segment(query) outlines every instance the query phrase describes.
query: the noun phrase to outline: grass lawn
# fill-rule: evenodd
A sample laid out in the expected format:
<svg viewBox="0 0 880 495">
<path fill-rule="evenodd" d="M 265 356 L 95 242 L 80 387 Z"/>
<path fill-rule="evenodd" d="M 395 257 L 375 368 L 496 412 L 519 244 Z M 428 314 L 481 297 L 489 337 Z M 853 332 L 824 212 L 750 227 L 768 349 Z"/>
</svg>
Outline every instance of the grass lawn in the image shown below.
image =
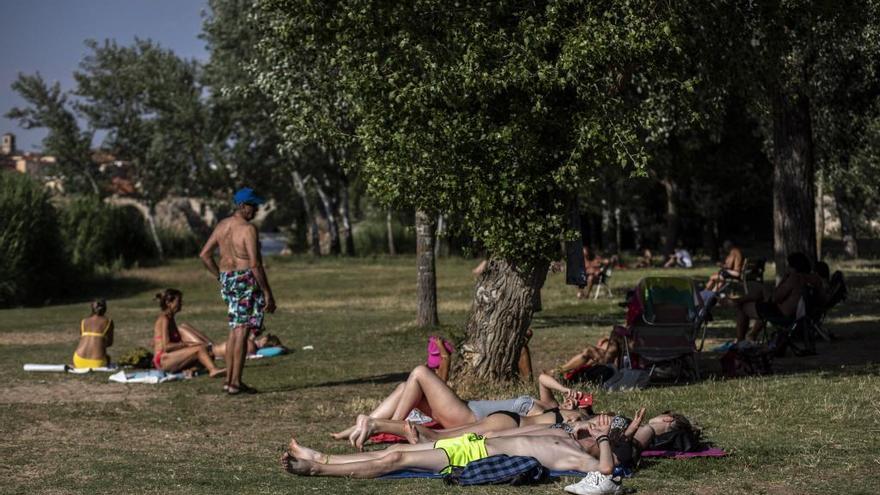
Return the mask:
<svg viewBox="0 0 880 495">
<path fill-rule="evenodd" d="M 351 452 L 348 444 L 330 439 L 328 434 L 349 425 L 357 413 L 369 411 L 414 366 L 424 361 L 426 331 L 415 330 L 415 259 L 403 257 L 392 259 L 270 259 L 268 271 L 280 308 L 266 326 L 295 351 L 287 356 L 248 363 L 244 379 L 262 392 L 250 397 L 228 397 L 220 393 L 221 382 L 206 377 L 155 386 L 111 384 L 105 374 L 75 375 L 22 372 L 22 363 L 69 363 L 89 296 L 105 295 L 118 331 L 112 355 L 137 346 L 149 347 L 157 307 L 151 296 L 161 288 L 176 287 L 185 293 L 185 306 L 177 321 L 189 322 L 220 341 L 226 336 L 225 313 L 214 282 L 195 260 L 177 261 L 163 267 L 127 271 L 103 288 L 84 288 L 79 302 L 0 311 L 0 377 L 5 384 L 0 402 L 0 493 L 166 494 L 247 493 L 475 493 L 560 493 L 568 478 L 544 486 L 521 488 L 499 487 L 451 488 L 435 480 L 373 481 L 294 477 L 281 471 L 276 460 L 293 432 L 306 445 L 333 453 Z M 640 404 L 648 407 L 650 416 L 670 407 L 685 413 L 701 425 L 707 436 L 732 454 L 728 458 L 648 461 L 626 485 L 643 493 L 880 493 L 880 381 L 877 354 L 880 350 L 880 264 L 864 262 L 843 265 L 851 286 L 850 299 L 831 315 L 828 326 L 840 339 L 818 345 L 818 357 L 777 359 L 773 376 L 730 380 L 718 379 L 717 355 L 705 353 L 703 366 L 710 376 L 700 384 L 652 388 L 636 392 L 596 393 L 597 408 L 632 414 Z M 537 316 L 531 348 L 536 370 L 552 367 L 608 331 L 623 316 L 616 304 L 624 290 L 650 271 L 616 271 L 611 281 L 616 300 L 577 301 L 561 275 L 550 275 L 543 294 L 544 311 Z M 473 260 L 443 259 L 438 262 L 441 332 L 459 332 L 470 305 Z M 708 348 L 733 335 L 732 314 L 720 311 L 711 327 Z M 482 398 L 508 398 L 510 390 L 487 390 Z M 534 386 L 525 383 L 516 391 L 534 394 Z M 708 275 L 709 267 L 685 272 L 690 275 Z"/>
</svg>

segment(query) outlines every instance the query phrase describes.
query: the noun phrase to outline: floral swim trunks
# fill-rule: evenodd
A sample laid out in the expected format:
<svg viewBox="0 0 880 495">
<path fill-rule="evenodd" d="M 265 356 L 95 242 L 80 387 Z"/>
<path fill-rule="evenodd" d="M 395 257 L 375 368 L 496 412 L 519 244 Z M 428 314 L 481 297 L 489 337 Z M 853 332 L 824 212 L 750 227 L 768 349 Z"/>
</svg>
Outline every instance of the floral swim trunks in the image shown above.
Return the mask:
<svg viewBox="0 0 880 495">
<path fill-rule="evenodd" d="M 252 271 L 251 269 L 238 271 L 220 272 L 221 294 L 228 307 L 228 321 L 231 328 L 245 326 L 254 331 L 262 330 L 265 302 L 263 293 Z"/>
</svg>

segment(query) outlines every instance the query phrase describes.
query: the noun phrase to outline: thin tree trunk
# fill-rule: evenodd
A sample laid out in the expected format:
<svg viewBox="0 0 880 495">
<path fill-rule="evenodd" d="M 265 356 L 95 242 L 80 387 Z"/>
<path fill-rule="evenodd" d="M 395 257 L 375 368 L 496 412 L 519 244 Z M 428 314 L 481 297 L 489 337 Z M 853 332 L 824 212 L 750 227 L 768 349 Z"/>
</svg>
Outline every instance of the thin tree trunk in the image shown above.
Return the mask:
<svg viewBox="0 0 880 495">
<path fill-rule="evenodd" d="M 825 219 L 823 182 L 821 174 L 818 173 L 816 183 L 815 220 L 816 224 L 816 254 L 817 260 L 821 260 L 823 257 L 823 252 L 822 248 L 825 226 L 824 217 Z"/>
<path fill-rule="evenodd" d="M 473 306 L 466 325 L 466 333 L 454 365 L 454 379 L 457 384 L 484 384 L 488 382 L 510 382 L 518 377 L 518 363 L 521 349 L 526 340 L 526 332 L 531 324 L 536 295 L 544 284 L 549 264 L 543 261 L 530 267 L 517 266 L 502 259 L 490 258 L 486 268 L 476 282 Z"/>
<path fill-rule="evenodd" d="M 313 209 L 309 200 L 305 185 L 308 178 L 304 179 L 295 169 L 292 174 L 295 189 L 301 200 L 307 217 L 309 220 L 309 236 L 312 254 L 317 257 L 321 256 L 320 247 L 319 229 Z"/>
<path fill-rule="evenodd" d="M 663 248 L 663 255 L 671 254 L 675 249 L 678 233 L 679 219 L 679 215 L 677 206 L 678 186 L 676 182 L 667 176 L 660 181 L 666 194 L 666 218 L 665 241 Z"/>
<path fill-rule="evenodd" d="M 397 254 L 395 244 L 392 222 L 392 214 L 391 210 L 387 210 L 386 219 L 386 225 L 389 254 L 394 257 Z"/>
<path fill-rule="evenodd" d="M 438 325 L 436 278 L 434 251 L 435 239 L 435 227 L 433 216 L 421 210 L 417 210 L 415 216 L 415 223 L 417 239 L 417 327 L 432 327 Z"/>
<path fill-rule="evenodd" d="M 853 219 L 852 211 L 850 202 L 844 189 L 840 186 L 835 186 L 834 191 L 834 197 L 841 226 L 841 235 L 844 249 L 844 253 L 847 258 L 853 259 L 859 256 L 855 223 Z"/>
<path fill-rule="evenodd" d="M 640 251 L 645 247 L 641 229 L 639 221 L 637 214 L 633 211 L 631 211 L 628 216 L 631 228 L 633 232 L 633 236 L 634 240 L 635 248 Z M 641 251 L 639 254 L 641 255 Z"/>
<path fill-rule="evenodd" d="M 340 198 L 340 215 L 342 222 L 342 235 L 344 246 L 344 254 L 348 256 L 355 256 L 355 249 L 353 232 L 350 217 L 350 211 L 348 187 L 348 181 L 344 171 L 341 175 L 341 181 L 339 194 Z"/>
<path fill-rule="evenodd" d="M 788 254 L 802 252 L 815 262 L 816 256 L 816 241 L 813 146 L 809 102 L 806 96 L 799 94 L 786 94 L 779 90 L 773 95 L 772 109 L 773 113 L 774 158 L 773 185 L 774 254 L 777 270 L 777 279 L 781 278 Z"/>
<path fill-rule="evenodd" d="M 611 211 L 607 200 L 603 199 L 600 201 L 601 209 L 601 250 L 607 253 L 610 250 L 612 241 L 612 225 Z"/>
<path fill-rule="evenodd" d="M 441 256 L 448 256 L 448 246 L 446 246 L 445 235 L 445 219 L 443 214 L 439 214 L 437 217 L 437 223 L 435 239 L 435 258 L 439 258 Z"/>
<path fill-rule="evenodd" d="M 313 179 L 314 186 L 322 205 L 322 211 L 326 218 L 328 223 L 328 228 L 330 236 L 330 247 L 329 254 L 334 255 L 340 255 L 341 249 L 338 226 L 336 218 L 334 205 L 322 186 L 319 181 Z M 325 185 L 329 185 L 329 181 L 325 178 Z"/>
</svg>

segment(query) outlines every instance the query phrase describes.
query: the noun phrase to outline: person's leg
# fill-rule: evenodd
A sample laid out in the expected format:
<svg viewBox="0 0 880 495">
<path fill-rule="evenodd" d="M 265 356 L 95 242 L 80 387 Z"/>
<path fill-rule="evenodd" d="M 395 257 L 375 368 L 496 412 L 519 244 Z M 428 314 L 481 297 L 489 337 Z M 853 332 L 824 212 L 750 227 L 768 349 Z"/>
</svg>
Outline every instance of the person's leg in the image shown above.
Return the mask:
<svg viewBox="0 0 880 495">
<path fill-rule="evenodd" d="M 441 439 L 454 438 L 462 435 L 466 433 L 474 433 L 479 435 L 516 428 L 519 426 L 516 421 L 506 414 L 493 414 L 475 423 L 452 428 L 434 430 L 420 425 L 411 425 L 411 430 L 407 432 L 410 435 L 405 435 L 410 443 L 423 443 L 427 442 L 432 443 Z"/>
<path fill-rule="evenodd" d="M 297 459 L 303 459 L 313 461 L 322 464 L 342 464 L 376 459 L 382 457 L 390 452 L 399 451 L 410 451 L 427 450 L 433 448 L 433 445 L 427 444 L 412 445 L 408 444 L 393 444 L 384 449 L 380 450 L 360 452 L 351 454 L 326 454 L 303 446 L 298 443 L 295 438 L 292 438 L 287 451 Z"/>
<path fill-rule="evenodd" d="M 209 371 L 209 376 L 214 377 L 225 373 L 226 369 L 218 368 L 215 364 L 213 358 L 207 349 L 207 345 L 200 345 L 195 347 L 197 350 L 197 355 L 198 361 Z"/>
<path fill-rule="evenodd" d="M 403 393 L 406 383 L 400 383 L 395 387 L 394 391 L 379 404 L 368 416 L 379 419 L 387 419 L 391 418 Z M 354 425 L 344 430 L 331 434 L 332 437 L 338 440 L 350 437 L 357 425 Z"/>
<path fill-rule="evenodd" d="M 282 455 L 281 462 L 283 468 L 293 474 L 315 476 L 333 476 L 363 478 L 375 478 L 396 471 L 404 469 L 431 472 L 439 472 L 448 465 L 448 459 L 446 454 L 443 450 L 431 448 L 430 449 L 409 451 L 401 450 L 393 450 L 378 458 L 356 462 L 320 464 L 306 459 L 298 459 L 290 453 L 286 452 Z"/>
<path fill-rule="evenodd" d="M 533 380 L 533 375 L 532 364 L 528 345 L 533 335 L 533 331 L 530 327 L 526 333 L 526 339 L 521 350 L 521 354 L 518 363 L 518 370 L 521 379 Z"/>
<path fill-rule="evenodd" d="M 432 417 L 445 426 L 455 426 L 474 422 L 476 418 L 465 402 L 461 400 L 447 384 L 441 380 L 426 366 L 421 365 L 412 370 L 394 413 L 390 419 L 401 420 L 405 419 L 409 413 L 423 398 L 430 408 Z"/>
<path fill-rule="evenodd" d="M 587 298 L 589 298 L 591 293 L 592 288 L 594 284 L 596 277 L 596 275 L 588 273 L 587 276 L 587 284 L 585 289 L 584 292 L 585 293 Z"/>
<path fill-rule="evenodd" d="M 756 311 L 756 303 L 749 301 L 738 305 L 737 304 L 735 317 L 736 323 L 736 342 L 739 342 L 745 339 L 746 334 L 749 329 L 749 323 L 751 319 L 757 319 L 759 318 Z"/>
<path fill-rule="evenodd" d="M 561 366 L 560 370 L 564 372 L 572 370 L 589 363 L 596 354 L 596 347 L 589 345 L 581 351 L 582 352 L 574 356 Z"/>
<path fill-rule="evenodd" d="M 230 393 L 237 393 L 242 386 L 241 380 L 244 363 L 246 347 L 245 341 L 247 332 L 246 326 L 240 325 L 232 329 L 230 333 L 230 338 L 227 344 L 227 350 L 226 354 L 227 360 L 227 366 L 229 370 L 229 376 L 228 384 Z"/>
<path fill-rule="evenodd" d="M 160 359 L 161 370 L 168 372 L 176 372 L 194 365 L 198 360 L 198 356 L 199 348 L 194 346 L 184 348 L 169 352 L 164 352 Z"/>
<path fill-rule="evenodd" d="M 201 344 L 212 344 L 212 341 L 203 333 L 187 323 L 181 323 L 177 325 L 179 333 L 183 342 Z"/>
</svg>

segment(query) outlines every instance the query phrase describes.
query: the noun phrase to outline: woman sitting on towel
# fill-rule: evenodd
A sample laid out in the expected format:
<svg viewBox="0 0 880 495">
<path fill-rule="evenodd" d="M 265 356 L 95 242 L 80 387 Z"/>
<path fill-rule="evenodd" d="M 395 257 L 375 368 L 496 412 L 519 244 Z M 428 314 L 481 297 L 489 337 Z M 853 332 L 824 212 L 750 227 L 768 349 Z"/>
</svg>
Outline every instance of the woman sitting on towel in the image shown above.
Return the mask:
<svg viewBox="0 0 880 495">
<path fill-rule="evenodd" d="M 175 315 L 182 310 L 183 298 L 181 291 L 174 289 L 166 289 L 165 291 L 156 295 L 161 311 L 154 325 L 154 358 L 153 363 L 156 369 L 171 372 L 178 372 L 199 363 L 207 369 L 211 378 L 225 373 L 226 370 L 217 368 L 209 351 L 209 346 L 201 342 L 188 342 L 184 341 L 175 320 Z"/>
<path fill-rule="evenodd" d="M 107 307 L 104 299 L 97 299 L 91 305 L 91 315 L 81 321 L 80 336 L 79 343 L 73 355 L 73 364 L 75 368 L 98 368 L 107 366 L 109 362 L 109 357 L 105 349 L 113 345 L 114 329 L 113 321 L 105 316 Z"/>
<path fill-rule="evenodd" d="M 348 438 L 353 445 L 362 446 L 368 433 L 363 426 L 368 418 L 404 421 L 415 407 L 446 428 L 454 428 L 475 423 L 498 411 L 506 411 L 521 417 L 536 416 L 560 407 L 553 395 L 554 390 L 563 393 L 567 399 L 577 400 L 581 398 L 580 393 L 562 385 L 550 376 L 542 375 L 539 379 L 540 398 L 536 399 L 530 396 L 523 396 L 506 400 L 486 400 L 464 401 L 442 380 L 426 366 L 420 365 L 411 372 L 406 382 L 401 384 L 368 415 L 361 415 L 357 424 L 332 435 L 336 439 Z"/>
</svg>

